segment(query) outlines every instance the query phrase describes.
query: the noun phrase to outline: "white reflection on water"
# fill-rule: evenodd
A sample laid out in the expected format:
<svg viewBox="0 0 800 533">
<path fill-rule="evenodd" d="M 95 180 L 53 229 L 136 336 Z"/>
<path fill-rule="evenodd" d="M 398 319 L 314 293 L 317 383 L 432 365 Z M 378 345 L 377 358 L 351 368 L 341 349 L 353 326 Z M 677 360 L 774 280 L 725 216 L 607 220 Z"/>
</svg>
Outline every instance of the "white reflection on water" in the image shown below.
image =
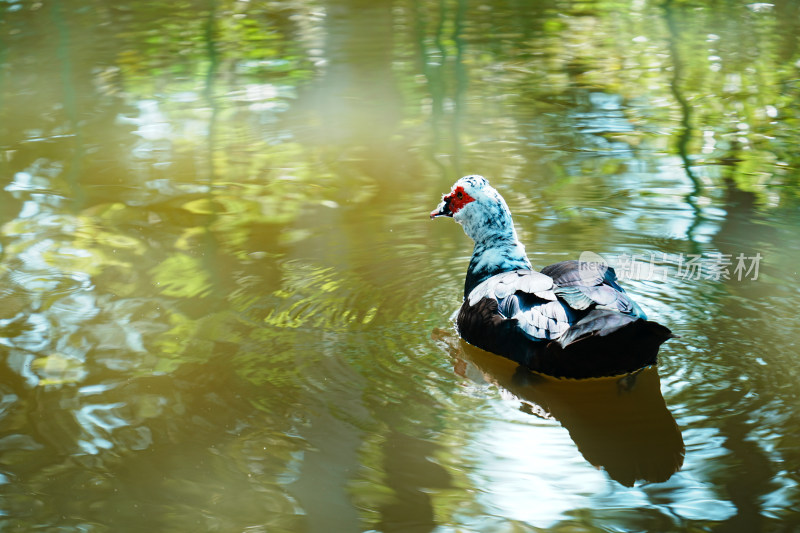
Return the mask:
<svg viewBox="0 0 800 533">
<path fill-rule="evenodd" d="M 481 460 L 472 475 L 476 485 L 484 488 L 480 498 L 482 504 L 494 514 L 525 522 L 537 527 L 551 527 L 561 520 L 568 510 L 593 506 L 593 495 L 602 494 L 612 489 L 613 483 L 601 471 L 587 467 L 586 462 L 572 442 L 567 431 L 556 424 L 532 424 L 510 409 L 502 414 L 507 420 L 494 420 L 477 435 L 473 447 Z"/>
<path fill-rule="evenodd" d="M 722 521 L 736 515 L 736 506 L 721 495 L 710 479 L 703 479 L 707 473 L 700 463 L 727 452 L 716 439 L 708 438 L 707 432 L 686 431 L 687 453 L 684 468 L 664 483 L 646 483 L 623 489 L 599 469 L 591 468 L 573 444 L 567 431 L 555 422 L 531 423 L 529 416 L 521 415 L 512 401 L 496 406 L 497 419 L 493 419 L 476 437 L 469 450 L 481 459 L 471 474 L 476 486 L 484 487 L 479 499 L 492 514 L 526 522 L 536 527 L 548 528 L 556 525 L 578 509 L 618 509 L 657 508 L 666 516 L 676 516 L 682 519 Z"/>
<path fill-rule="evenodd" d="M 128 425 L 127 421 L 115 414 L 113 410 L 125 407 L 124 403 L 119 402 L 111 404 L 96 404 L 86 405 L 75 411 L 75 417 L 83 430 L 89 438 L 82 438 L 78 440 L 78 446 L 86 453 L 94 455 L 102 449 L 110 449 L 115 446 L 111 434 L 114 429 Z"/>
</svg>

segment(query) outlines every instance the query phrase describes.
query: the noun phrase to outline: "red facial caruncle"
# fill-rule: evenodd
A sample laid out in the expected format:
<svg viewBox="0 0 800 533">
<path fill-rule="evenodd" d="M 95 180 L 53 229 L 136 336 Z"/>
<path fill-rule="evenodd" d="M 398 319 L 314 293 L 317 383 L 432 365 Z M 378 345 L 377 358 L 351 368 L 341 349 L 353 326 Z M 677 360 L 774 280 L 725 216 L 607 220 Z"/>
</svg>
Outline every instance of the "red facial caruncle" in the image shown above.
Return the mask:
<svg viewBox="0 0 800 533">
<path fill-rule="evenodd" d="M 466 205 L 476 200 L 466 192 L 462 186 L 458 186 L 451 191 L 451 193 L 443 197 L 442 201 L 437 208 L 437 209 L 430 213 L 431 218 L 435 218 L 439 216 L 447 216 L 452 217 Z"/>
<path fill-rule="evenodd" d="M 462 186 L 458 186 L 451 194 L 446 197 L 449 201 L 450 209 L 453 214 L 457 213 L 460 210 L 467 204 L 475 200 L 475 199 L 466 192 Z"/>
</svg>

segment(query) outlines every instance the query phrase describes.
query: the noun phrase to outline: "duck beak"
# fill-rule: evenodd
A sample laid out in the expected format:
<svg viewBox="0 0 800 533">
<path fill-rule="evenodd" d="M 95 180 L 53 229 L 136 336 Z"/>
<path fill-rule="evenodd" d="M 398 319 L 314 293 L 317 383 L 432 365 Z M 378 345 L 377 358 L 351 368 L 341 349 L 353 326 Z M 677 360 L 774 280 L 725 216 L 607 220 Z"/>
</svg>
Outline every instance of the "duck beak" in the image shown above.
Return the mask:
<svg viewBox="0 0 800 533">
<path fill-rule="evenodd" d="M 454 215 L 450 209 L 450 202 L 449 198 L 445 197 L 435 210 L 430 213 L 430 218 L 433 219 L 442 216 L 452 217 Z"/>
</svg>

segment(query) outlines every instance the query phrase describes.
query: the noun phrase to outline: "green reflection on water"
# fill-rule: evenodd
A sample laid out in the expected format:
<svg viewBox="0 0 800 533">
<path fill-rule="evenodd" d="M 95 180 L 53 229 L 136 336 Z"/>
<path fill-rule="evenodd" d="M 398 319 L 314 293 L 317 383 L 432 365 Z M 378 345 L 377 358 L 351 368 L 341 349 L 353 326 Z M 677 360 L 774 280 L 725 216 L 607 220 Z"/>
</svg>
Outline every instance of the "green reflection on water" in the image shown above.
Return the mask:
<svg viewBox="0 0 800 533">
<path fill-rule="evenodd" d="M 665 531 L 709 529 L 752 531 L 797 527 L 798 467 L 795 382 L 798 200 L 798 4 L 725 2 L 709 6 L 684 3 L 396 1 L 115 3 L 64 1 L 0 4 L 0 246 L 0 420 L 0 509 L 3 528 L 108 531 L 176 530 L 327 531 L 597 529 Z M 458 304 L 469 247 L 459 227 L 429 224 L 427 213 L 457 176 L 469 171 L 487 175 L 507 199 L 537 267 L 591 250 L 606 256 L 664 254 L 668 280 L 626 280 L 626 286 L 653 316 L 683 336 L 665 347 L 650 392 L 661 389 L 660 420 L 676 421 L 687 449 L 683 469 L 673 474 L 677 447 L 667 448 L 671 475 L 644 476 L 614 453 L 597 452 L 630 425 L 570 411 L 545 387 L 509 378 L 493 359 L 469 362 L 430 337 Z M 758 281 L 679 278 L 679 254 L 758 254 L 765 256 Z M 614 413 L 615 400 L 603 400 L 600 412 Z"/>
</svg>

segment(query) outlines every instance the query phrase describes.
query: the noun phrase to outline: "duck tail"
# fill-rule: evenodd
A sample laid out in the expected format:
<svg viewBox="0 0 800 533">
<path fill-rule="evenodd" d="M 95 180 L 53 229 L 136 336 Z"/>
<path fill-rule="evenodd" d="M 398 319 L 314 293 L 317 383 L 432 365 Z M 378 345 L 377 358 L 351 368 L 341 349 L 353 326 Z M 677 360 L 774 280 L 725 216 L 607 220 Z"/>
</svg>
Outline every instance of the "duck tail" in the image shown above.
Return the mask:
<svg viewBox="0 0 800 533">
<path fill-rule="evenodd" d="M 562 337 L 548 345 L 548 351 L 552 352 L 557 363 L 569 377 L 582 377 L 623 374 L 656 363 L 658 351 L 661 344 L 670 338 L 675 337 L 669 329 L 658 323 L 608 310 L 594 309 L 572 326 Z"/>
</svg>

